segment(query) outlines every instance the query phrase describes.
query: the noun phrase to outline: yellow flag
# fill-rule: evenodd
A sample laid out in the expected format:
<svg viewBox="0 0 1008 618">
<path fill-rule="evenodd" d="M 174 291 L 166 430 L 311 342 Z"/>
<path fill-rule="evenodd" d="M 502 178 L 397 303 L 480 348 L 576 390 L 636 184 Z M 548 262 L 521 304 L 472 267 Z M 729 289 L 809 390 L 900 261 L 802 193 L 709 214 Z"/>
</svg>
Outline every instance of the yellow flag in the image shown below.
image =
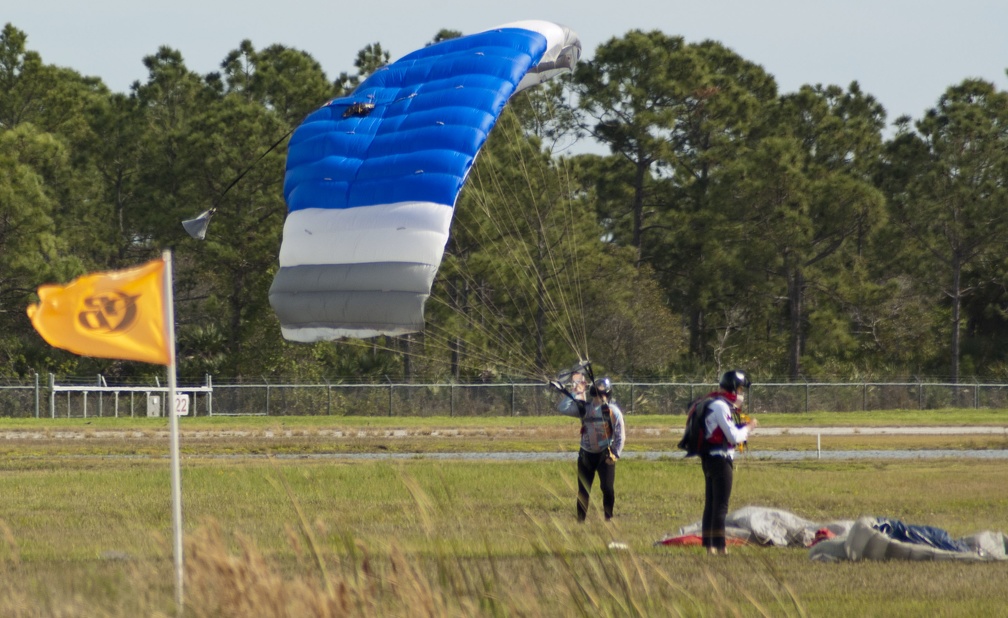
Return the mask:
<svg viewBox="0 0 1008 618">
<path fill-rule="evenodd" d="M 165 263 L 163 258 L 130 269 L 85 275 L 64 286 L 46 285 L 38 288 L 39 303 L 28 307 L 27 312 L 35 329 L 51 345 L 85 356 L 130 360 L 167 365 L 172 362 L 165 321 L 164 281 Z"/>
</svg>

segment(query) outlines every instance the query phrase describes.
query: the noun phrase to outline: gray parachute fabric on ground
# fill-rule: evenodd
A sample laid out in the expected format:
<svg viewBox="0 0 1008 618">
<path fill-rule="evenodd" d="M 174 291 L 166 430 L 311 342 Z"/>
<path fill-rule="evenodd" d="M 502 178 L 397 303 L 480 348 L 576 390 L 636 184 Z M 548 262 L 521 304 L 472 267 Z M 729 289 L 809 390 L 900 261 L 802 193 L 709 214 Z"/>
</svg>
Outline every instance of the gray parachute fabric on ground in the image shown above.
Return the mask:
<svg viewBox="0 0 1008 618">
<path fill-rule="evenodd" d="M 818 531 L 825 528 L 835 535 L 845 534 L 853 524 L 853 520 L 841 520 L 825 523 L 817 522 L 803 518 L 789 511 L 774 508 L 755 506 L 746 506 L 739 509 L 729 512 L 726 518 L 726 532 L 727 536 L 762 545 L 808 547 L 814 540 Z M 701 534 L 701 522 L 696 522 L 680 529 L 679 535 Z"/>
<path fill-rule="evenodd" d="M 821 561 L 902 560 L 925 561 L 944 560 L 967 561 L 998 561 L 1008 559 L 1008 537 L 1002 532 L 984 531 L 959 539 L 952 539 L 944 530 L 928 526 L 907 525 L 900 521 L 886 518 L 865 516 L 855 520 L 837 520 L 818 522 L 804 518 L 785 510 L 758 506 L 748 506 L 729 512 L 726 520 L 726 536 L 765 546 L 809 548 L 809 559 Z M 678 536 L 699 535 L 701 531 L 700 521 L 680 528 Z M 675 545 L 665 542 L 678 537 L 667 535 L 655 544 Z"/>
<path fill-rule="evenodd" d="M 926 543 L 915 542 L 894 538 L 885 532 L 886 527 L 879 524 L 878 518 L 864 517 L 857 521 L 846 535 L 818 543 L 810 549 L 810 559 L 820 561 L 901 560 L 924 561 L 950 560 L 961 561 L 997 561 L 1006 559 L 1005 536 L 1002 532 L 986 531 L 961 539 L 966 548 L 960 551 L 939 548 Z"/>
</svg>

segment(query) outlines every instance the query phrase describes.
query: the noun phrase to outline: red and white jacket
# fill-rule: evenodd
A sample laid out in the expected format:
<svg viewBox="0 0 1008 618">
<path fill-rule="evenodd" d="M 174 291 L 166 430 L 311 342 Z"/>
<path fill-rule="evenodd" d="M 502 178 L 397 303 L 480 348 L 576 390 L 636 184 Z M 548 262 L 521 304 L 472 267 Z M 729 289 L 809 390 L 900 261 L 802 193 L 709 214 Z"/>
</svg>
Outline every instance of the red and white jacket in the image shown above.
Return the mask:
<svg viewBox="0 0 1008 618">
<path fill-rule="evenodd" d="M 726 457 L 730 459 L 734 459 L 735 445 L 748 441 L 750 426 L 737 427 L 733 418 L 731 404 L 727 400 L 733 400 L 734 396 L 729 393 L 722 393 L 709 403 L 709 412 L 705 418 L 705 437 L 708 443 L 710 455 Z"/>
</svg>

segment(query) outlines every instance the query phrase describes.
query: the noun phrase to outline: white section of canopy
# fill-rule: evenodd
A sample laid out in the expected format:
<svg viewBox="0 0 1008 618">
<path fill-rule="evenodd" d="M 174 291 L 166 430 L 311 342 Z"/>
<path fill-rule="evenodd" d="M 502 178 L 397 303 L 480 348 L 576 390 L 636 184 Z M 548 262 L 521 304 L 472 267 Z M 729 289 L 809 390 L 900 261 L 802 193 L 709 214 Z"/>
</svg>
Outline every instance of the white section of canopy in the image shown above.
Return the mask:
<svg viewBox="0 0 1008 618">
<path fill-rule="evenodd" d="M 285 222 L 279 261 L 281 267 L 288 267 L 315 264 L 342 264 L 396 262 L 439 265 L 447 242 L 453 208 L 429 202 L 408 202 L 386 205 L 376 205 L 344 209 L 309 208 L 295 211 L 289 214 Z"/>
<path fill-rule="evenodd" d="M 547 49 L 535 67 L 525 75 L 516 87 L 516 93 L 549 80 L 558 75 L 571 72 L 579 60 L 581 52 L 581 45 L 578 35 L 569 28 L 556 23 L 540 20 L 525 20 L 505 24 L 494 29 L 517 28 L 537 32 L 545 37 L 547 41 Z"/>
</svg>

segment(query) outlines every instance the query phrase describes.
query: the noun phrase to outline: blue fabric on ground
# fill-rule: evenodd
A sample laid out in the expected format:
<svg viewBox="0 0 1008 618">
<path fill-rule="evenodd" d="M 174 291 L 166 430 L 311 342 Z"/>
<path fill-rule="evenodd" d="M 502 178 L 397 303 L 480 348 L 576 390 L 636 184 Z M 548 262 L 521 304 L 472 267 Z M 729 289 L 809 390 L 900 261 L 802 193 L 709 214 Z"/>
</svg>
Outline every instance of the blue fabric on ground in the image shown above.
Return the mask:
<svg viewBox="0 0 1008 618">
<path fill-rule="evenodd" d="M 972 550 L 964 541 L 952 539 L 947 531 L 936 527 L 915 525 L 908 525 L 898 520 L 883 518 L 878 518 L 875 528 L 894 539 L 907 542 L 926 545 L 945 550 L 963 552 Z"/>
</svg>

